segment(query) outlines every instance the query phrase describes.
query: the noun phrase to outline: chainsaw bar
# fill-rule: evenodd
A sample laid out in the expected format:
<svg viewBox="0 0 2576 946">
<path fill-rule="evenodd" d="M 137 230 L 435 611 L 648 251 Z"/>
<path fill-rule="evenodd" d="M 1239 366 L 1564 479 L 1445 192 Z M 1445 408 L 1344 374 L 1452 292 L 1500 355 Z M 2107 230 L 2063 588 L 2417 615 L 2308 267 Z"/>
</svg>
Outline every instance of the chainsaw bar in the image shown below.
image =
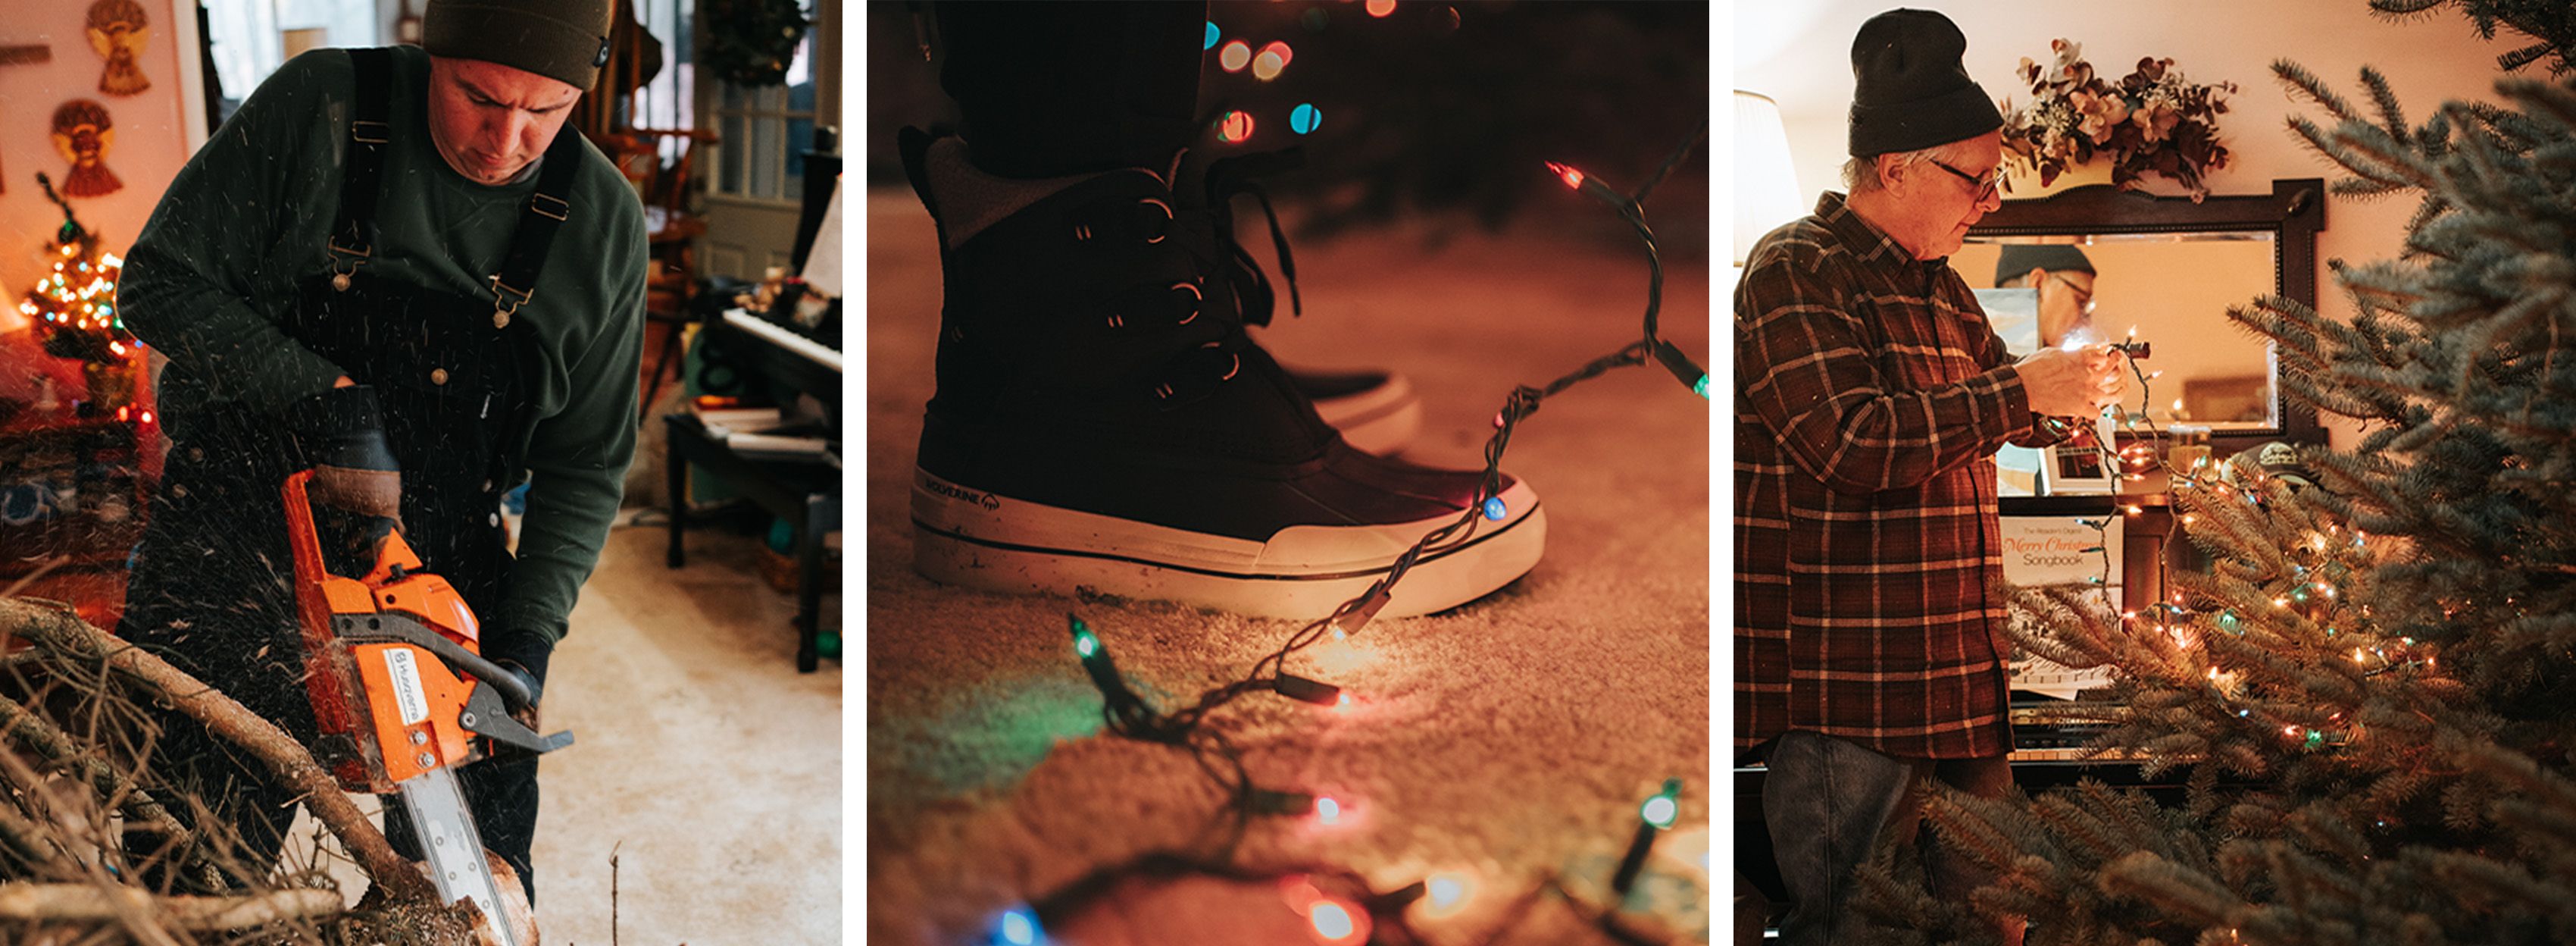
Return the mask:
<svg viewBox="0 0 2576 946">
<path fill-rule="evenodd" d="M 452 904 L 461 898 L 473 901 L 502 946 L 521 946 L 502 912 L 499 895 L 475 823 L 467 810 L 452 768 L 436 768 L 401 783 L 397 791 L 412 821 L 431 870 L 433 883 L 443 903 Z"/>
</svg>

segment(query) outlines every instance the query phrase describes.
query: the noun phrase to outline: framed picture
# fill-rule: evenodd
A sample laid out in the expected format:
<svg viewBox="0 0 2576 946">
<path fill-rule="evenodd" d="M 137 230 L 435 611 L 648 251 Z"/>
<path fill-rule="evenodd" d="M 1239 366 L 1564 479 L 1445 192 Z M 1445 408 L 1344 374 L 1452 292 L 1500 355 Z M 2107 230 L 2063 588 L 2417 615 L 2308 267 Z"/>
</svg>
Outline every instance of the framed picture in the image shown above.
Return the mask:
<svg viewBox="0 0 2576 946">
<path fill-rule="evenodd" d="M 2115 492 L 2117 473 L 2111 462 L 2111 455 L 2102 448 L 2102 444 L 2116 443 L 2116 433 L 2110 420 L 2106 417 L 2097 419 L 2093 436 L 2047 447 L 2043 472 L 2042 491 L 2044 495 L 2108 495 Z"/>
</svg>

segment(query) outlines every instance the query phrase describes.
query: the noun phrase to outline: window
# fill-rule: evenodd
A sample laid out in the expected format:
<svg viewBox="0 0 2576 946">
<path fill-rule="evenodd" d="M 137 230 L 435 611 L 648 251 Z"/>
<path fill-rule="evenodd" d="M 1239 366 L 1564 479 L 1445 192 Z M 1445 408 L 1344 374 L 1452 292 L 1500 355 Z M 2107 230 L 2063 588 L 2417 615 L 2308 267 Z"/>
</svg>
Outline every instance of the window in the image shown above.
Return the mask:
<svg viewBox="0 0 2576 946">
<path fill-rule="evenodd" d="M 812 148 L 816 116 L 816 85 L 812 65 L 817 26 L 808 28 L 788 68 L 784 86 L 748 88 L 719 80 L 713 117 L 721 143 L 716 150 L 715 193 L 726 197 L 793 203 L 803 199 L 804 153 Z"/>
</svg>

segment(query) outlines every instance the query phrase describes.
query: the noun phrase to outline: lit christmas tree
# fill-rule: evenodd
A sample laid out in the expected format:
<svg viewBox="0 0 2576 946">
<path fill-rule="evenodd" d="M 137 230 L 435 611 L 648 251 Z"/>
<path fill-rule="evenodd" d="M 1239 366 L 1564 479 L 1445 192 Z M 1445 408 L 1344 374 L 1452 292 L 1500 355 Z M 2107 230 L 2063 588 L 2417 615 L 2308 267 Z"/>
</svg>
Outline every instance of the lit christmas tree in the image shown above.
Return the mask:
<svg viewBox="0 0 2576 946">
<path fill-rule="evenodd" d="M 2098 744 L 2142 756 L 2147 774 L 2185 773 L 2188 792 L 2177 806 L 2092 783 L 2024 802 L 1937 795 L 1928 807 L 1940 836 L 2000 876 L 1965 905 L 1929 897 L 1904 869 L 1882 864 L 1866 874 L 1872 913 L 1909 930 L 1890 941 L 1991 941 L 1992 916 L 2028 917 L 2030 943 L 2483 944 L 2576 942 L 2576 552 L 2576 84 L 2507 76 L 2496 85 L 2504 106 L 2452 101 L 2413 127 L 2382 77 L 2364 69 L 2368 107 L 2356 108 L 2295 64 L 2274 71 L 2326 119 L 2292 121 L 2298 134 L 2352 176 L 2333 185 L 2341 195 L 2421 194 L 2400 259 L 2334 271 L 2358 314 L 2348 323 L 2274 296 L 2229 314 L 2275 340 L 2289 396 L 2361 422 L 2367 432 L 2352 452 L 2302 447 L 2293 462 L 2247 455 L 2172 473 L 2184 530 L 2212 562 L 2208 571 L 2172 574 L 2168 599 L 2118 616 L 2077 589 L 2022 589 L 2015 632 L 2031 650 L 2073 666 L 2115 665 L 2122 682 L 2050 714 L 2108 726 Z"/>
<path fill-rule="evenodd" d="M 55 192 L 48 177 L 39 172 L 37 179 L 46 196 L 64 210 L 65 219 L 47 250 L 52 270 L 27 292 L 20 305 L 21 312 L 34 320 L 47 353 L 96 365 L 119 365 L 138 356 L 141 345 L 124 327 L 116 307 L 116 287 L 122 260 L 102 247 L 98 235 L 80 225 L 67 202 Z"/>
</svg>

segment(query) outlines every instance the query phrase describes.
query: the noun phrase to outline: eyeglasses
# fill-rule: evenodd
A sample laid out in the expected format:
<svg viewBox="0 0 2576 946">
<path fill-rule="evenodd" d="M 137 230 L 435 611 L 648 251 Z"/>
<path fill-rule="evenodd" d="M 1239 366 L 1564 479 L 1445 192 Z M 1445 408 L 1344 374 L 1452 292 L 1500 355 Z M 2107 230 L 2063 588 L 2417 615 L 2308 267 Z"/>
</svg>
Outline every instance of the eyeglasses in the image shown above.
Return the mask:
<svg viewBox="0 0 2576 946">
<path fill-rule="evenodd" d="M 2000 169 L 1983 177 L 1966 173 L 1939 160 L 1926 157 L 1929 163 L 1965 181 L 1975 188 L 1974 202 L 1982 203 L 1996 194 L 2000 184 Z"/>
<path fill-rule="evenodd" d="M 2077 295 L 2078 307 L 2081 314 L 2088 317 L 2095 312 L 2094 290 L 2076 285 L 2057 272 L 2050 272 L 2048 278 L 2059 283 Z"/>
</svg>

